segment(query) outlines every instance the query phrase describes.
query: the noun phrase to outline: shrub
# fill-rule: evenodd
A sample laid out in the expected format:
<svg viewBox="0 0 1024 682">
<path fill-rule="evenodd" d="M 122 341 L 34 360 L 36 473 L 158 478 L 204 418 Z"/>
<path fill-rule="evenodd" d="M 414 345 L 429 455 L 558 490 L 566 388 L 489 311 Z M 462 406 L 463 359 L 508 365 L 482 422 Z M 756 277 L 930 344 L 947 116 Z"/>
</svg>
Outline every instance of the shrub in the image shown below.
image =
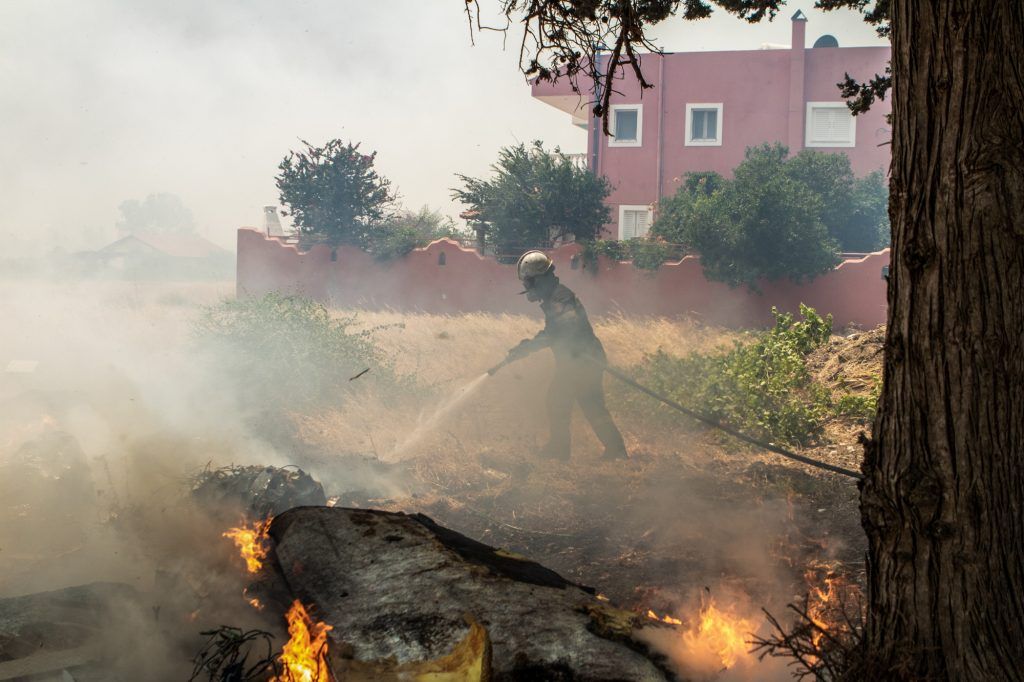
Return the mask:
<svg viewBox="0 0 1024 682">
<path fill-rule="evenodd" d="M 788 159 L 786 146 L 766 144 L 748 149 L 744 160 L 735 170 L 731 181 L 713 173 L 689 173 L 675 195 L 662 201 L 651 234 L 700 252 L 706 277 L 733 285 L 744 284 L 756 289 L 759 279 L 789 278 L 798 281 L 826 272 L 838 263 L 838 251 L 872 251 L 888 243 L 887 190 L 881 172 L 855 179 L 848 156 L 805 150 Z"/>
<path fill-rule="evenodd" d="M 881 378 L 875 381 L 870 393 L 865 395 L 847 392 L 839 396 L 835 402 L 834 411 L 835 415 L 849 417 L 862 422 L 869 422 L 874 418 L 877 412 L 878 402 L 881 391 Z"/>
<path fill-rule="evenodd" d="M 554 240 L 572 237 L 579 241 L 595 239 L 604 225 L 610 221 L 610 211 L 603 202 L 612 189 L 607 180 L 579 167 L 557 148 L 549 153 L 538 140 L 528 147 L 522 144 L 500 149 L 498 161 L 491 167 L 493 177 L 486 179 L 457 175 L 464 187 L 452 189 L 452 196 L 469 207 L 466 214 L 471 215 L 482 233 L 486 244 L 502 255 L 517 256 L 528 249 L 546 247 Z"/>
<path fill-rule="evenodd" d="M 261 298 L 230 300 L 204 308 L 194 327 L 194 336 L 199 347 L 214 364 L 219 376 L 237 391 L 244 406 L 252 408 L 294 409 L 325 404 L 343 398 L 351 389 L 371 383 L 386 388 L 395 386 L 398 381 L 385 358 L 377 351 L 373 342 L 373 330 L 356 330 L 356 316 L 334 317 L 321 305 L 303 298 L 270 294 Z M 349 378 L 368 367 L 371 371 L 358 382 L 350 382 Z"/>
<path fill-rule="evenodd" d="M 374 168 L 376 153 L 362 154 L 358 145 L 334 139 L 317 148 L 302 139 L 305 149 L 290 152 L 279 165 L 279 174 L 275 179 L 281 203 L 287 207 L 284 215 L 290 215 L 300 234 L 308 241 L 324 241 L 333 245 L 350 244 L 366 248 L 372 229 L 391 215 L 396 197 L 391 189 L 390 181 L 380 176 Z"/>
<path fill-rule="evenodd" d="M 391 217 L 372 230 L 368 237 L 368 249 L 378 260 L 386 260 L 404 256 L 414 249 L 425 245 L 434 240 L 444 237 L 455 237 L 462 236 L 453 220 L 439 211 L 431 210 L 428 206 L 424 206 L 417 212 L 403 211 Z"/>
<path fill-rule="evenodd" d="M 642 383 L 684 405 L 760 437 L 775 441 L 806 445 L 821 435 L 825 419 L 835 412 L 828 392 L 824 387 L 814 383 L 805 363 L 806 355 L 828 341 L 832 324 L 831 316 L 823 318 L 807 306 L 801 306 L 799 320 L 792 315 L 774 310 L 775 324 L 773 328 L 757 336 L 753 342 L 736 342 L 732 349 L 718 354 L 693 353 L 681 358 L 659 351 L 647 357 L 634 371 Z"/>
<path fill-rule="evenodd" d="M 589 265 L 594 265 L 599 255 L 618 261 L 631 261 L 634 267 L 644 270 L 655 271 L 677 253 L 673 248 L 660 239 L 637 238 L 623 241 L 611 240 L 596 240 L 584 242 L 584 250 L 583 255 L 585 262 Z"/>
</svg>

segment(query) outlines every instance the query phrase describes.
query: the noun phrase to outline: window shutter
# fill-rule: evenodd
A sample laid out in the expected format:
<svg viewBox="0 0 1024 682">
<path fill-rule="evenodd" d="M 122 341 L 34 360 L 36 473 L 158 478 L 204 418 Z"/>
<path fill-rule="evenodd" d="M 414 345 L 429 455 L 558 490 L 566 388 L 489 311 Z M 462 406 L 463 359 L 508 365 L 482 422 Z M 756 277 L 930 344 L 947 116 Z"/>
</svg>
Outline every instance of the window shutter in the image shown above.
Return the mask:
<svg viewBox="0 0 1024 682">
<path fill-rule="evenodd" d="M 635 211 L 635 228 L 634 232 L 636 237 L 641 237 L 647 234 L 649 226 L 649 215 L 647 211 Z"/>
<path fill-rule="evenodd" d="M 624 210 L 621 229 L 621 239 L 626 240 L 634 238 L 636 235 L 636 212 L 631 210 Z"/>
<path fill-rule="evenodd" d="M 852 140 L 850 136 L 852 121 L 852 117 L 849 111 L 839 108 L 827 107 L 813 108 L 811 128 L 812 141 L 818 143 L 848 143 Z"/>
<path fill-rule="evenodd" d="M 626 240 L 644 236 L 649 231 L 650 215 L 648 210 L 625 209 L 622 213 L 621 239 Z"/>
</svg>

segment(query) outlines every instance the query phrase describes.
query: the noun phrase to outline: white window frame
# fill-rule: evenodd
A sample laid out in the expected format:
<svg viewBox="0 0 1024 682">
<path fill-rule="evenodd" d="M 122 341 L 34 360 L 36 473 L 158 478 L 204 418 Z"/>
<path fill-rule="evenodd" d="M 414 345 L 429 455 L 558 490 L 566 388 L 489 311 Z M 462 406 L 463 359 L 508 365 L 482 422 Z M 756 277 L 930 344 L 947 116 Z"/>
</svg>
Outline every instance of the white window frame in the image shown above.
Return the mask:
<svg viewBox="0 0 1024 682">
<path fill-rule="evenodd" d="M 807 102 L 805 122 L 805 147 L 813 147 L 852 148 L 856 146 L 856 117 L 853 116 L 845 102 Z M 850 117 L 850 135 L 848 141 L 841 142 L 831 141 L 827 142 L 815 141 L 812 138 L 813 113 L 815 109 L 843 109 Z"/>
<path fill-rule="evenodd" d="M 619 110 L 635 110 L 637 113 L 637 135 L 636 140 L 619 141 L 613 136 L 608 136 L 608 147 L 642 147 L 643 117 L 643 108 L 642 104 L 619 104 L 610 106 L 611 124 L 610 128 L 613 134 L 616 128 L 616 120 Z"/>
<path fill-rule="evenodd" d="M 685 146 L 722 146 L 723 134 L 724 126 L 723 103 L 688 103 L 686 107 L 685 130 Z M 694 140 L 692 137 L 692 115 L 694 110 L 717 110 L 717 137 L 714 139 L 702 139 Z"/>
<path fill-rule="evenodd" d="M 647 230 L 644 235 L 634 235 L 638 237 L 646 236 L 649 232 L 653 223 L 653 211 L 651 205 L 620 205 L 618 215 L 618 227 L 617 232 L 619 242 L 624 240 L 623 232 L 624 220 L 626 211 L 645 211 L 648 217 Z"/>
</svg>

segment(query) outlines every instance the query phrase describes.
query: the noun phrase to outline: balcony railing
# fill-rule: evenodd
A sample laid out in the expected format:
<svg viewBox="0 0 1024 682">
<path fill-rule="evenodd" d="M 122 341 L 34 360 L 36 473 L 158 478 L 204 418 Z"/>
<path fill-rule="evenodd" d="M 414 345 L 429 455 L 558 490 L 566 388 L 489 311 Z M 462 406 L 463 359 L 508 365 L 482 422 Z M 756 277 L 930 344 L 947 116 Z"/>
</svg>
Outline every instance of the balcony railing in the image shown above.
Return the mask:
<svg viewBox="0 0 1024 682">
<path fill-rule="evenodd" d="M 577 167 L 584 170 L 588 169 L 588 158 L 586 153 L 576 153 L 572 154 L 565 154 L 566 157 Z"/>
</svg>

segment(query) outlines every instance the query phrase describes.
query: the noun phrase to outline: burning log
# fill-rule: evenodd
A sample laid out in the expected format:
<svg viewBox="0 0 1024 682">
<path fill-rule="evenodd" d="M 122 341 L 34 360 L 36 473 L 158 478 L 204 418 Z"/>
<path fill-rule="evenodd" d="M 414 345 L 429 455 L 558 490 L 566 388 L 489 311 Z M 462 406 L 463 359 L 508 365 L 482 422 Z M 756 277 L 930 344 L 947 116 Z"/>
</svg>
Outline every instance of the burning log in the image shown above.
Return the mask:
<svg viewBox="0 0 1024 682">
<path fill-rule="evenodd" d="M 386 669 L 398 676 L 424 662 L 484 666 L 483 650 L 489 649 L 489 665 L 495 679 L 661 680 L 674 678 L 663 661 L 634 634 L 644 627 L 667 627 L 638 615 L 612 609 L 593 595 L 593 591 L 570 582 L 537 563 L 475 541 L 440 526 L 425 516 L 355 509 L 321 507 L 293 509 L 276 517 L 269 530 L 273 545 L 269 562 L 278 568 L 291 593 L 312 607 L 316 618 L 333 629 L 326 633 L 332 665 L 351 673 L 370 667 L 380 674 L 373 679 L 387 679 Z"/>
</svg>

